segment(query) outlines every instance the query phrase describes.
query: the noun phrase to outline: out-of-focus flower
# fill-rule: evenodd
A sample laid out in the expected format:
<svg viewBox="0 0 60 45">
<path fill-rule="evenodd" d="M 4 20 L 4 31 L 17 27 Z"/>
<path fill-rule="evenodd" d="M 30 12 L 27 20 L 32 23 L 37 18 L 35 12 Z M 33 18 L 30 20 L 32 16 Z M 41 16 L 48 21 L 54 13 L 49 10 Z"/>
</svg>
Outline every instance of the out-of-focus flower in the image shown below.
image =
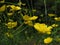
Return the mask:
<svg viewBox="0 0 60 45">
<path fill-rule="evenodd" d="M 6 25 L 9 29 L 13 28 L 17 26 L 17 22 L 8 22 Z"/>
<path fill-rule="evenodd" d="M 51 28 L 51 26 L 47 26 L 47 25 L 43 23 L 44 24 L 36 23 L 35 22 L 34 27 L 38 32 L 49 34 L 51 33 L 52 26 Z"/>
<path fill-rule="evenodd" d="M 51 17 L 56 16 L 56 14 L 49 14 L 47 15 Z"/>
<path fill-rule="evenodd" d="M 58 27 L 58 24 L 53 24 L 50 26 L 54 27 Z"/>
<path fill-rule="evenodd" d="M 54 17 L 55 21 L 60 21 L 60 17 L 55 17 L 55 19 Z"/>
<path fill-rule="evenodd" d="M 13 14 L 13 12 L 9 13 L 7 13 L 8 16 L 12 16 Z"/>
<path fill-rule="evenodd" d="M 10 33 L 8 32 L 4 34 L 6 35 L 6 36 L 10 38 L 12 38 L 14 36 Z"/>
<path fill-rule="evenodd" d="M 48 44 L 52 42 L 53 40 L 54 39 L 50 37 L 46 37 L 48 38 L 44 39 L 44 43 Z"/>
<path fill-rule="evenodd" d="M 20 10 L 21 10 L 21 7 L 13 5 L 9 5 L 6 7 L 11 7 L 11 10 L 15 11 Z"/>
<path fill-rule="evenodd" d="M 4 5 L 0 7 L 0 12 L 6 11 L 5 10 L 6 7 L 5 6 L 7 5 Z"/>
<path fill-rule="evenodd" d="M 21 6 L 22 4 L 22 2 L 18 2 L 18 5 Z"/>
<path fill-rule="evenodd" d="M 0 0 L 0 3 L 4 3 L 6 1 L 4 0 Z"/>
<path fill-rule="evenodd" d="M 23 19 L 27 21 L 30 20 L 35 20 L 39 17 L 37 16 L 35 16 L 31 17 L 27 15 L 25 15 L 24 14 Z"/>
<path fill-rule="evenodd" d="M 31 21 L 26 21 L 23 23 L 30 25 L 28 26 L 33 26 L 33 22 Z"/>
</svg>

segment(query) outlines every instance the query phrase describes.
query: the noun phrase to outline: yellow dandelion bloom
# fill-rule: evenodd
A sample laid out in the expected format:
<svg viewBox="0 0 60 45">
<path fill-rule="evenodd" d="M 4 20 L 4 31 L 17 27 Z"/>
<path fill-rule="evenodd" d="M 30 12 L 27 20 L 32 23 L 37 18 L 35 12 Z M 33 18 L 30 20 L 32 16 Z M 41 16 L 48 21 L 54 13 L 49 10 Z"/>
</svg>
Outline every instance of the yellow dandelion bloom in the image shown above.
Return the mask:
<svg viewBox="0 0 60 45">
<path fill-rule="evenodd" d="M 50 32 L 52 28 L 52 27 L 49 26 L 48 28 L 47 25 L 43 23 L 44 24 L 36 23 L 34 25 L 34 28 L 38 31 L 42 33 L 46 33 L 49 34 L 47 32 L 51 33 Z"/>
<path fill-rule="evenodd" d="M 13 28 L 17 26 L 17 22 L 8 22 L 6 25 L 9 29 Z"/>
<path fill-rule="evenodd" d="M 0 7 L 0 12 L 1 12 L 5 11 L 6 6 L 5 8 L 6 5 L 2 5 L 4 6 Z"/>
<path fill-rule="evenodd" d="M 56 14 L 49 14 L 47 15 L 51 17 L 56 16 Z"/>
<path fill-rule="evenodd" d="M 48 44 L 52 42 L 53 40 L 54 39 L 50 37 L 46 37 L 48 38 L 44 39 L 44 43 Z"/>
<path fill-rule="evenodd" d="M 56 21 L 60 21 L 60 17 L 55 17 L 54 20 Z"/>
</svg>

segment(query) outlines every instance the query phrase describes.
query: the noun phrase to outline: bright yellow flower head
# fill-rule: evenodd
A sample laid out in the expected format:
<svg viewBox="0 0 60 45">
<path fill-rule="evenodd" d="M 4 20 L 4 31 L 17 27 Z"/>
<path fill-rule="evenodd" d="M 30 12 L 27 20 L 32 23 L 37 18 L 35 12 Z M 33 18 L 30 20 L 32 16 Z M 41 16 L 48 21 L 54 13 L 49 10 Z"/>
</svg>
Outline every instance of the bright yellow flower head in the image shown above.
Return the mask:
<svg viewBox="0 0 60 45">
<path fill-rule="evenodd" d="M 45 24 L 35 23 L 34 28 L 38 31 L 42 33 L 45 33 L 50 34 L 51 32 L 52 27 L 49 26 L 49 27 Z"/>
<path fill-rule="evenodd" d="M 6 7 L 11 7 L 11 10 L 15 11 L 20 10 L 21 10 L 21 7 L 13 5 L 9 5 Z"/>
<path fill-rule="evenodd" d="M 9 29 L 13 28 L 17 26 L 17 22 L 8 22 L 6 25 Z"/>
<path fill-rule="evenodd" d="M 49 37 L 48 36 L 45 40 L 44 38 L 44 43 L 48 44 L 52 42 L 53 38 Z"/>
<path fill-rule="evenodd" d="M 39 17 L 38 16 L 34 16 L 29 18 L 31 20 L 35 20 Z"/>
<path fill-rule="evenodd" d="M 24 14 L 23 19 L 27 21 L 30 20 L 35 20 L 39 17 L 37 16 L 35 16 L 31 17 L 27 15 L 25 15 Z"/>
</svg>

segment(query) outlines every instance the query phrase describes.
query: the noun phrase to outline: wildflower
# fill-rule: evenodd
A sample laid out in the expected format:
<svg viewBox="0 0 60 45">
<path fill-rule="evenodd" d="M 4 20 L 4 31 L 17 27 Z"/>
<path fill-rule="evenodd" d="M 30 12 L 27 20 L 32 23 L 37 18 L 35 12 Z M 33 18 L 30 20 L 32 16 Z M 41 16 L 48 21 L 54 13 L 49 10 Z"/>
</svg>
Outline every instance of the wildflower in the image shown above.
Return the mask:
<svg viewBox="0 0 60 45">
<path fill-rule="evenodd" d="M 52 42 L 53 38 L 49 37 L 48 36 L 45 40 L 44 38 L 44 43 L 48 44 Z"/>
<path fill-rule="evenodd" d="M 51 34 L 51 31 L 50 31 L 48 32 L 47 33 L 47 34 Z"/>
<path fill-rule="evenodd" d="M 6 25 L 9 29 L 13 28 L 17 26 L 17 22 L 8 22 Z"/>
<path fill-rule="evenodd" d="M 13 12 L 9 13 L 7 13 L 8 16 L 12 16 L 13 14 Z"/>
<path fill-rule="evenodd" d="M 6 7 L 11 7 L 11 10 L 15 11 L 20 10 L 21 10 L 21 7 L 13 5 L 9 5 Z"/>
<path fill-rule="evenodd" d="M 20 7 L 22 4 L 21 0 L 18 4 Z"/>
<path fill-rule="evenodd" d="M 15 10 L 21 10 L 21 7 L 17 6 L 15 6 Z"/>
<path fill-rule="evenodd" d="M 35 20 L 39 17 L 38 16 L 34 16 L 29 18 L 31 20 Z"/>
<path fill-rule="evenodd" d="M 56 16 L 56 14 L 49 14 L 47 15 L 51 17 Z"/>
<path fill-rule="evenodd" d="M 2 5 L 4 6 L 0 7 L 0 12 L 6 11 L 5 10 L 5 6 L 7 5 Z"/>
<path fill-rule="evenodd" d="M 55 17 L 54 20 L 56 21 L 60 21 L 60 17 Z"/>
<path fill-rule="evenodd" d="M 42 33 L 45 33 L 50 34 L 51 32 L 52 27 L 50 25 L 49 28 L 46 24 L 42 23 L 44 24 L 36 23 L 34 24 L 34 28 L 38 31 Z"/>
<path fill-rule="evenodd" d="M 5 35 L 10 38 L 14 37 L 13 36 L 11 33 L 7 32 L 6 31 Z"/>
<path fill-rule="evenodd" d="M 50 26 L 55 27 L 59 26 L 57 25 L 59 24 L 53 24 Z"/>
<path fill-rule="evenodd" d="M 30 20 L 35 20 L 39 17 L 36 16 L 30 17 L 27 15 L 25 15 L 24 14 L 23 19 L 27 21 Z"/>
<path fill-rule="evenodd" d="M 23 23 L 30 25 L 28 26 L 33 26 L 33 25 L 32 21 L 26 21 Z"/>
</svg>

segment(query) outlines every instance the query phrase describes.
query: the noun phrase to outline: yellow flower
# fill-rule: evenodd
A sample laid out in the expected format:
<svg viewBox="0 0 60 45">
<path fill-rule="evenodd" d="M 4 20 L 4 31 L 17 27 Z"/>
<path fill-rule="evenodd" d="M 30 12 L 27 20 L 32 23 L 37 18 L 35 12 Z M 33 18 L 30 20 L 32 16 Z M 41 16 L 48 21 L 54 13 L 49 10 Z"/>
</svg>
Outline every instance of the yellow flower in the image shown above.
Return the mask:
<svg viewBox="0 0 60 45">
<path fill-rule="evenodd" d="M 13 28 L 17 26 L 17 22 L 8 22 L 6 25 L 9 29 Z"/>
<path fill-rule="evenodd" d="M 9 5 L 6 7 L 11 7 L 11 10 L 15 11 L 20 10 L 21 10 L 21 7 L 13 5 Z"/>
<path fill-rule="evenodd" d="M 34 16 L 29 18 L 31 20 L 35 20 L 39 17 L 38 16 Z"/>
<path fill-rule="evenodd" d="M 28 26 L 33 26 L 33 25 L 32 21 L 26 21 L 23 23 L 30 25 Z"/>
<path fill-rule="evenodd" d="M 47 31 L 47 34 L 51 34 L 50 30 L 48 33 Z"/>
<path fill-rule="evenodd" d="M 47 15 L 51 17 L 56 16 L 56 14 L 49 14 Z"/>
<path fill-rule="evenodd" d="M 56 21 L 60 21 L 60 17 L 56 17 L 54 18 Z"/>
<path fill-rule="evenodd" d="M 21 6 L 22 4 L 22 2 L 18 2 L 18 5 Z"/>
<path fill-rule="evenodd" d="M 8 16 L 12 16 L 13 14 L 13 12 L 9 13 L 7 13 Z"/>
<path fill-rule="evenodd" d="M 17 6 L 15 6 L 15 10 L 21 10 L 21 7 Z"/>
<path fill-rule="evenodd" d="M 35 20 L 39 17 L 37 16 L 35 16 L 31 17 L 27 15 L 25 15 L 24 14 L 23 19 L 27 21 L 30 20 Z"/>
<path fill-rule="evenodd" d="M 44 43 L 48 44 L 52 42 L 53 38 L 49 37 L 48 36 L 45 40 L 44 38 Z"/>
<path fill-rule="evenodd" d="M 34 28 L 38 31 L 42 33 L 45 33 L 50 34 L 51 32 L 52 27 L 50 25 L 49 28 L 46 24 L 42 23 L 44 24 L 36 23 L 34 24 Z"/>
<path fill-rule="evenodd" d="M 50 26 L 55 27 L 59 26 L 57 25 L 59 24 L 53 24 Z"/>
<path fill-rule="evenodd" d="M 0 7 L 0 12 L 6 11 L 5 10 L 5 6 L 7 5 L 2 5 L 4 6 Z"/>
</svg>

